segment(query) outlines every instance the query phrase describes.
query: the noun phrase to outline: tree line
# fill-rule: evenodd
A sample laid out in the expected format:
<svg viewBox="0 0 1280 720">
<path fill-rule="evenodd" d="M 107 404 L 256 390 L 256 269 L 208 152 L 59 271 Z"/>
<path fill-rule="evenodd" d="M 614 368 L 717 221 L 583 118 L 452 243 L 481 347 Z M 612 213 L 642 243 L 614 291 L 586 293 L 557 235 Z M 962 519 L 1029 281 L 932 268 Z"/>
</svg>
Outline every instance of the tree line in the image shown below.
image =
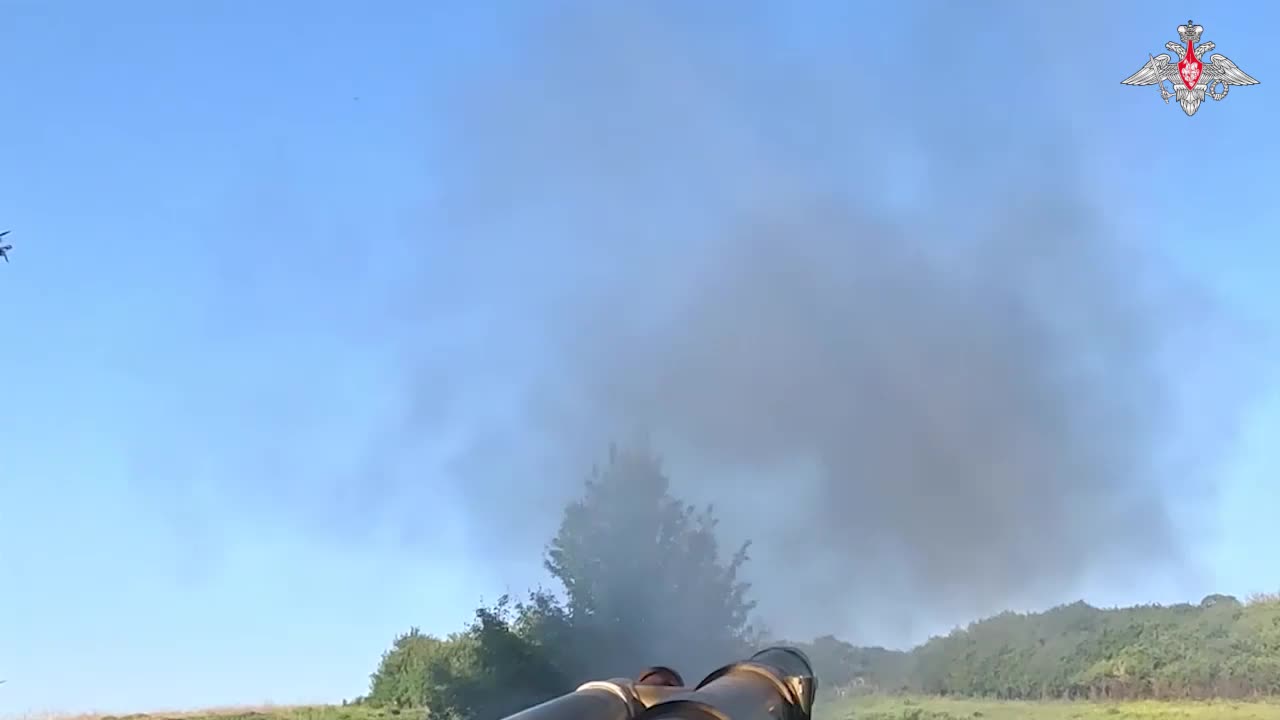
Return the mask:
<svg viewBox="0 0 1280 720">
<path fill-rule="evenodd" d="M 425 708 L 432 717 L 447 720 L 493 720 L 568 691 L 590 679 L 633 677 L 646 664 L 672 665 L 694 682 L 722 663 L 744 657 L 769 639 L 751 624 L 750 586 L 738 576 L 748 557 L 749 544 L 722 553 L 711 508 L 695 509 L 674 497 L 660 461 L 648 452 L 615 450 L 586 479 L 581 497 L 564 509 L 558 530 L 545 549 L 543 564 L 560 587 L 534 589 L 522 598 L 505 597 L 477 609 L 469 626 L 442 638 L 412 629 L 396 638 L 373 672 L 368 693 L 357 703 L 396 708 Z M 822 688 L 838 691 L 959 695 L 1012 699 L 1100 699 L 1280 696 L 1280 597 L 1259 597 L 1243 603 L 1230 596 L 1212 595 L 1197 604 L 1101 609 L 1079 602 L 1039 613 L 1004 613 L 932 639 L 909 651 L 859 647 L 830 636 L 799 644 L 810 655 Z"/>
<path fill-rule="evenodd" d="M 829 683 L 870 691 L 976 696 L 1003 699 L 1173 699 L 1242 698 L 1280 695 L 1280 597 L 1259 595 L 1244 602 L 1228 595 L 1210 595 L 1197 604 L 1155 605 L 1100 610 L 1081 601 L 1038 613 L 1004 613 L 932 639 L 909 652 L 857 648 L 828 636 L 810 645 L 815 663 L 822 666 Z"/>
<path fill-rule="evenodd" d="M 521 599 L 506 597 L 477 610 L 470 626 L 441 639 L 413 629 L 397 638 L 372 675 L 368 694 L 356 702 L 403 708 L 427 708 L 431 716 L 457 720 L 491 720 L 571 690 L 587 680 L 634 676 L 647 664 L 672 666 L 690 675 L 709 672 L 728 660 L 745 656 L 760 641 L 750 622 L 749 586 L 737 576 L 747 558 L 747 545 L 723 554 L 715 533 L 716 520 L 710 508 L 697 509 L 674 498 L 659 459 L 647 452 L 614 450 L 585 480 L 582 497 L 565 508 L 557 534 L 546 547 L 543 564 L 559 585 L 558 592 L 538 588 Z"/>
</svg>

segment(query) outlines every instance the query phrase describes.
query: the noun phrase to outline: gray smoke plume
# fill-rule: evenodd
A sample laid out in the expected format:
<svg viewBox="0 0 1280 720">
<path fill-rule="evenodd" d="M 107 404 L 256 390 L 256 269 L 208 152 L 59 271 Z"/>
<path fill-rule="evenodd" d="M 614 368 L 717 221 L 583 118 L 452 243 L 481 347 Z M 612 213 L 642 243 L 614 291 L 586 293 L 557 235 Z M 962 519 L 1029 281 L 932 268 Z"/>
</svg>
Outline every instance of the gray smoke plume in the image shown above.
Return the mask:
<svg viewBox="0 0 1280 720">
<path fill-rule="evenodd" d="M 950 12 L 937 3 L 930 18 L 869 33 L 788 40 L 786 23 L 758 7 L 681 6 L 682 22 L 633 3 L 630 11 L 568 9 L 511 34 L 493 65 L 440 100 L 457 123 L 435 161 L 468 171 L 444 176 L 436 207 L 456 230 L 456 254 L 412 305 L 434 311 L 428 321 L 483 329 L 448 352 L 449 358 L 481 358 L 467 368 L 472 405 L 500 408 L 477 420 L 447 469 L 447 494 L 470 512 L 473 542 L 488 562 L 529 562 L 554 527 L 560 507 L 611 442 L 642 438 L 663 452 L 681 495 L 718 506 L 727 535 L 754 540 L 752 573 L 765 621 L 783 633 L 848 632 L 856 639 L 888 640 L 1007 607 L 1067 600 L 1097 577 L 1140 579 L 1185 566 L 1177 498 L 1200 500 L 1212 488 L 1200 482 L 1223 438 L 1199 435 L 1194 454 L 1181 444 L 1195 430 L 1230 432 L 1233 403 L 1212 371 L 1191 378 L 1212 388 L 1193 403 L 1176 380 L 1189 347 L 1213 371 L 1224 318 L 1141 238 L 1118 238 L 1110 231 L 1105 189 L 1086 185 L 1074 114 L 1042 89 L 1061 64 L 1026 71 L 1000 58 L 1035 58 L 1055 24 L 1011 4 Z M 423 361 L 407 437 L 458 425 L 464 404 L 446 361 Z M 937 74 L 954 59 L 961 25 L 965 55 L 982 86 Z M 834 9 L 830 27 L 853 27 L 854 14 Z"/>
</svg>

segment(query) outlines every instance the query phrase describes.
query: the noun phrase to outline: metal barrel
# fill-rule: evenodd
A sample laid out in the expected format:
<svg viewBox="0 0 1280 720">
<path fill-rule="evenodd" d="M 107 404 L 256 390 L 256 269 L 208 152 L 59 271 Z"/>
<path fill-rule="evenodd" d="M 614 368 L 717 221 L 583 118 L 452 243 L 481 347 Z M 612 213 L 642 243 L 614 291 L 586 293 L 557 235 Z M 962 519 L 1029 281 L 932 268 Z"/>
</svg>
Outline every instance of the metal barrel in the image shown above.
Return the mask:
<svg viewBox="0 0 1280 720">
<path fill-rule="evenodd" d="M 679 674 L 665 667 L 651 668 L 641 673 L 637 681 L 622 679 L 586 683 L 574 691 L 509 716 L 504 720 L 811 720 L 816 683 L 810 662 L 799 649 L 779 646 L 758 652 L 748 660 L 727 665 L 711 673 L 695 688 L 685 688 Z"/>
<path fill-rule="evenodd" d="M 685 689 L 680 675 L 671 669 L 659 666 L 647 669 L 634 681 L 623 679 L 588 682 L 573 692 L 563 695 L 509 716 L 504 720 L 634 720 L 646 707 L 660 702 Z"/>
<path fill-rule="evenodd" d="M 724 666 L 710 674 L 693 690 L 675 693 L 672 697 L 654 704 L 640 714 L 638 720 L 811 720 L 817 685 L 809 659 L 800 650 L 789 647 L 772 647 L 757 653 L 748 660 Z"/>
<path fill-rule="evenodd" d="M 544 702 L 509 716 L 505 720 L 631 720 L 643 710 L 644 706 L 637 697 L 629 680 L 618 680 L 590 682 L 581 686 L 575 691 Z"/>
</svg>

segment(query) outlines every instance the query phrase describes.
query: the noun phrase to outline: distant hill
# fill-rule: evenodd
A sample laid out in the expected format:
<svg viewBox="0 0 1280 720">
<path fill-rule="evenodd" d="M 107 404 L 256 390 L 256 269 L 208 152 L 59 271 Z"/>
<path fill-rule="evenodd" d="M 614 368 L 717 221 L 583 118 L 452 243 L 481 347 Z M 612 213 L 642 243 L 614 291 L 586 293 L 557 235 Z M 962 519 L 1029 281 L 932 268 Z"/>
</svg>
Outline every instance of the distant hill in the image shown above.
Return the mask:
<svg viewBox="0 0 1280 720">
<path fill-rule="evenodd" d="M 1197 604 L 1153 605 L 1101 610 L 1081 601 L 1033 614 L 1007 612 L 932 639 L 909 652 L 857 647 L 828 636 L 804 645 L 824 686 L 849 691 L 905 692 L 1015 699 L 1098 699 L 1246 697 L 1280 695 L 1280 596 L 1258 596 L 1244 603 L 1228 595 L 1210 595 Z"/>
</svg>

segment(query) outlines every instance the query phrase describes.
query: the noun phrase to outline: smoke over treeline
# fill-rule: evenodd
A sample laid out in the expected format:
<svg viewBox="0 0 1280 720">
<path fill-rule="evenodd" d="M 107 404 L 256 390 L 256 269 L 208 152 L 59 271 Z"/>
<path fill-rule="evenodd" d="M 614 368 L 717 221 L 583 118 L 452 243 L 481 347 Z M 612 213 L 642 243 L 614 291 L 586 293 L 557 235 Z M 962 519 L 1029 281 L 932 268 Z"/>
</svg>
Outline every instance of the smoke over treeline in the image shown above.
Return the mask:
<svg viewBox="0 0 1280 720">
<path fill-rule="evenodd" d="M 752 6 L 721 16 L 705 7 L 674 23 L 661 6 L 568 11 L 521 26 L 488 67 L 447 93 L 452 124 L 436 161 L 443 168 L 436 208 L 456 233 L 454 258 L 413 301 L 476 331 L 451 357 L 479 357 L 466 376 L 492 378 L 470 400 L 499 410 L 480 420 L 446 472 L 487 560 L 529 562 L 589 466 L 612 441 L 652 443 L 667 459 L 678 494 L 698 502 L 715 501 L 728 534 L 754 540 L 751 574 L 766 622 L 782 633 L 863 632 L 961 620 L 1017 604 L 1059 601 L 1098 575 L 1137 578 L 1185 566 L 1175 502 L 1212 489 L 1179 465 L 1189 424 L 1230 428 L 1231 396 L 1190 409 L 1177 377 L 1189 348 L 1210 368 L 1222 317 L 1138 238 L 1114 236 L 1105 203 L 1083 186 L 1070 110 L 1041 96 L 1040 81 L 997 57 L 1031 57 L 1050 26 L 1009 7 L 981 14 L 965 49 L 999 99 L 935 75 L 956 49 L 945 40 L 964 19 L 942 10 L 908 29 L 791 41 L 781 21 Z M 460 392 L 442 393 L 463 375 L 446 361 L 433 361 L 413 379 L 411 434 L 436 432 L 478 412 Z M 1219 447 L 1202 441 L 1194 458 L 1207 463 Z"/>
</svg>

